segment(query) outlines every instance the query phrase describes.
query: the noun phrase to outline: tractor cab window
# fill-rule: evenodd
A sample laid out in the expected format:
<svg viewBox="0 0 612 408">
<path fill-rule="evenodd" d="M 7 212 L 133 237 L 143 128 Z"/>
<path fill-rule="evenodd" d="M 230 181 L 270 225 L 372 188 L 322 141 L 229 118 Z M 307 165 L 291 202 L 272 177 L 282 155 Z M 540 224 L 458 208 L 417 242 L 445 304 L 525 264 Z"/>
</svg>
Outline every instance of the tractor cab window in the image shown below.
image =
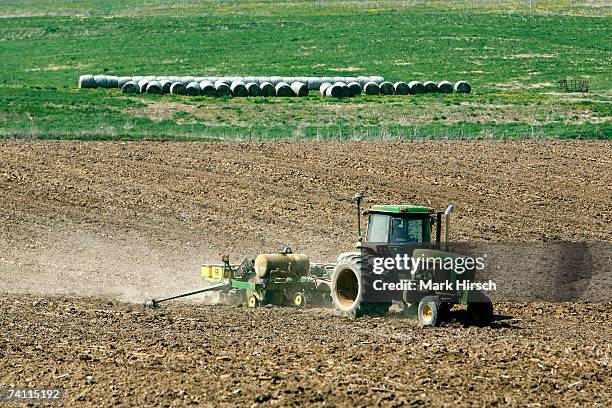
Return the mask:
<svg viewBox="0 0 612 408">
<path fill-rule="evenodd" d="M 409 243 L 422 242 L 425 234 L 424 225 L 429 222 L 429 219 L 415 219 L 399 217 L 391 217 L 390 236 L 389 243 Z"/>
<path fill-rule="evenodd" d="M 420 243 L 429 241 L 430 218 L 428 216 L 419 218 L 403 216 L 393 216 L 385 214 L 378 214 L 374 213 L 369 215 L 367 237 L 367 242 L 396 243 Z"/>
<path fill-rule="evenodd" d="M 383 214 L 370 214 L 368 222 L 367 239 L 368 242 L 382 242 L 386 243 L 388 241 L 389 221 L 390 216 Z"/>
</svg>

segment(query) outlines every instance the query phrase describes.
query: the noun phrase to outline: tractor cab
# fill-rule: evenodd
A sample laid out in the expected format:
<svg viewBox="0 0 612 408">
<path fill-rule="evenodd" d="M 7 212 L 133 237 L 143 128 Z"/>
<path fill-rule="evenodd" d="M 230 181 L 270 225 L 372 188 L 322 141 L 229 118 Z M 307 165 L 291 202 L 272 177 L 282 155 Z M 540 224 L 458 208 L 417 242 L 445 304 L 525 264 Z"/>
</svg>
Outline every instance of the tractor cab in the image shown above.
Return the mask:
<svg viewBox="0 0 612 408">
<path fill-rule="evenodd" d="M 375 205 L 363 213 L 368 217 L 365 241 L 370 242 L 396 244 L 431 243 L 431 228 L 434 221 L 433 214 L 435 209 L 422 206 L 404 205 Z"/>
</svg>

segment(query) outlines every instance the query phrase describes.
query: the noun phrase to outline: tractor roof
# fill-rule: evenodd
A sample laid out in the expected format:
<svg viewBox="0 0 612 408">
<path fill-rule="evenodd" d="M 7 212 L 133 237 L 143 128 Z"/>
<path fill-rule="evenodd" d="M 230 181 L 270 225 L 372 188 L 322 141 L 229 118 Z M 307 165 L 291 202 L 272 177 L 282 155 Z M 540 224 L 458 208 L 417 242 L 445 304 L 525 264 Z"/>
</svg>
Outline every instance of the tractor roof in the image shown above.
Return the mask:
<svg viewBox="0 0 612 408">
<path fill-rule="evenodd" d="M 370 212 L 380 213 L 399 214 L 404 214 L 408 213 L 415 214 L 430 214 L 434 212 L 434 209 L 429 207 L 424 206 L 408 205 L 374 205 L 367 211 Z"/>
</svg>

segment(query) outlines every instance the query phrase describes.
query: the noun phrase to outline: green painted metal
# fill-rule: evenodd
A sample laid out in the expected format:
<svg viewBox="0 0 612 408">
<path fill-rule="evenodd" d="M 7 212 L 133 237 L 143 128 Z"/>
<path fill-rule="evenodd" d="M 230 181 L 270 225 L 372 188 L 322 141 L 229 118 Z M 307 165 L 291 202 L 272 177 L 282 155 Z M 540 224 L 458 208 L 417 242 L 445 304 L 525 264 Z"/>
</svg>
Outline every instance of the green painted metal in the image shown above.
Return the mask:
<svg viewBox="0 0 612 408">
<path fill-rule="evenodd" d="M 370 212 L 382 213 L 391 214 L 407 214 L 405 213 L 414 214 L 432 214 L 434 210 L 430 207 L 413 205 L 374 205 L 367 211 Z"/>
</svg>

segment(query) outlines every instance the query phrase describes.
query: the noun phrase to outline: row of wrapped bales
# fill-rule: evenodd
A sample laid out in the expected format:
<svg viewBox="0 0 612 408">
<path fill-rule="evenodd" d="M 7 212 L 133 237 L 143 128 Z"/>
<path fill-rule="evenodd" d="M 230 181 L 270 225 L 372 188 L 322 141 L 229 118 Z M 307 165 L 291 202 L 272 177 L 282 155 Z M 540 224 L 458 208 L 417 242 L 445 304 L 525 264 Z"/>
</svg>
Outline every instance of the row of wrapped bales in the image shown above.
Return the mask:
<svg viewBox="0 0 612 408">
<path fill-rule="evenodd" d="M 335 83 L 339 82 L 350 83 L 357 83 L 363 88 L 367 82 L 373 82 L 379 85 L 384 82 L 384 78 L 380 76 L 336 77 L 289 77 L 273 76 L 267 77 L 261 76 L 227 77 L 205 77 L 183 76 L 134 76 L 130 77 L 126 76 L 90 75 L 82 75 L 79 79 L 79 88 L 122 88 L 127 83 L 133 81 L 137 83 L 143 80 L 160 82 L 164 81 L 168 81 L 172 83 L 180 82 L 186 85 L 193 82 L 199 83 L 206 81 L 213 83 L 222 82 L 229 86 L 236 82 L 241 82 L 245 84 L 253 83 L 261 86 L 262 84 L 269 83 L 275 87 L 280 83 L 284 83 L 290 86 L 296 82 L 304 84 L 310 90 L 319 90 L 322 83 Z"/>
<path fill-rule="evenodd" d="M 334 83 L 328 82 L 323 83 L 319 89 L 322 96 L 326 96 L 339 98 L 357 95 L 362 92 L 368 95 L 414 95 L 432 93 L 471 93 L 471 85 L 466 81 L 457 81 L 454 86 L 448 81 L 443 81 L 438 84 L 430 81 L 423 83 L 416 81 L 392 83 L 384 80 L 380 83 L 370 81 L 361 86 L 357 83 L 348 84 L 348 87 L 352 86 L 359 87 L 359 90 L 349 93 L 343 91 L 347 85 L 342 82 L 338 82 Z"/>
<path fill-rule="evenodd" d="M 260 84 L 252 82 L 245 83 L 237 80 L 228 85 L 226 82 L 218 80 L 213 83 L 209 80 L 204 80 L 200 82 L 194 81 L 186 83 L 180 81 L 174 82 L 164 79 L 160 80 L 143 78 L 138 81 L 132 80 L 122 83 L 121 90 L 123 93 L 130 94 L 145 93 L 152 94 L 171 94 L 178 95 L 222 97 L 224 96 L 243 97 L 251 96 L 255 97 L 260 96 L 273 97 L 271 96 L 291 97 L 295 96 L 302 97 L 309 95 L 309 88 L 305 83 L 299 82 L 294 82 L 290 85 L 285 82 L 280 82 L 275 85 L 269 82 L 264 82 Z"/>
</svg>

